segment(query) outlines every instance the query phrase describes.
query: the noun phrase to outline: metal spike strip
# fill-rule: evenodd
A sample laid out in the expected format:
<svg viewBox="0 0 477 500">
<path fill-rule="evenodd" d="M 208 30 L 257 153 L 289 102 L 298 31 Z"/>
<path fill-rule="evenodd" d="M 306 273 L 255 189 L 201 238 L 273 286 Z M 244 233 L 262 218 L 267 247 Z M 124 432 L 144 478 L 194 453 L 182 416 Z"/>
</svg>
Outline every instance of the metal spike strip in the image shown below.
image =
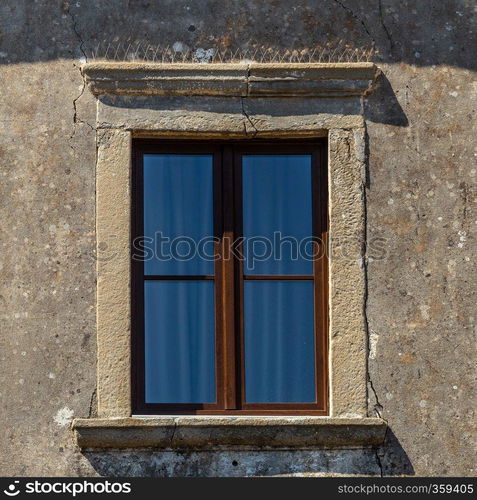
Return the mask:
<svg viewBox="0 0 477 500">
<path fill-rule="evenodd" d="M 202 50 L 202 54 L 196 50 L 176 50 L 170 46 L 154 45 L 146 42 L 126 40 L 113 43 L 104 39 L 98 43 L 95 48 L 89 51 L 92 60 L 137 61 L 168 63 L 181 62 L 181 63 L 194 62 L 222 63 L 248 61 L 268 63 L 287 63 L 360 62 L 368 62 L 375 56 L 376 52 L 373 48 L 365 47 L 351 47 L 340 41 L 336 44 L 329 43 L 325 45 L 300 50 L 295 48 L 282 50 L 264 46 L 252 46 L 246 49 L 238 48 L 234 50 L 228 48 L 207 50 Z"/>
</svg>

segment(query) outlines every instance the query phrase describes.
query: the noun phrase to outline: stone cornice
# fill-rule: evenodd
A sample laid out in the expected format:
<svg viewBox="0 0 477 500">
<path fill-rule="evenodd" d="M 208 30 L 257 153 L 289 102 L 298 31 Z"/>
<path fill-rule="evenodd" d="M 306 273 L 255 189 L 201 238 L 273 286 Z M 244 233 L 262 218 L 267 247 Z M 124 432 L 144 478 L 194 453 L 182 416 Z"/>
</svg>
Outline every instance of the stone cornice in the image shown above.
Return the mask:
<svg viewBox="0 0 477 500">
<path fill-rule="evenodd" d="M 280 63 L 194 64 L 171 64 L 120 62 L 95 62 L 84 65 L 82 70 L 89 87 L 95 96 L 106 95 L 146 96 L 151 95 L 178 96 L 227 96 L 250 97 L 361 97 L 370 92 L 379 71 L 373 63 Z"/>
<path fill-rule="evenodd" d="M 335 447 L 377 446 L 383 443 L 387 425 L 383 420 L 376 418 L 359 418 L 301 417 L 258 417 L 163 416 L 147 418 L 76 419 L 73 424 L 77 443 L 81 449 L 102 448 L 155 448 L 198 449 L 222 447 L 243 447 L 259 449 L 263 447 L 294 448 Z"/>
</svg>

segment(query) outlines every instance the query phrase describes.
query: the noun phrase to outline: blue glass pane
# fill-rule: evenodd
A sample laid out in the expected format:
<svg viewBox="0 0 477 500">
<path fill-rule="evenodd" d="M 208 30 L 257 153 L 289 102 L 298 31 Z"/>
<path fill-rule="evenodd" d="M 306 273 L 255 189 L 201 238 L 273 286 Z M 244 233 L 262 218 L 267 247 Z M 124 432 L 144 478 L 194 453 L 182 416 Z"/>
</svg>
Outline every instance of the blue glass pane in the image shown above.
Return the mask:
<svg viewBox="0 0 477 500">
<path fill-rule="evenodd" d="M 147 403 L 208 403 L 215 402 L 215 347 L 214 324 L 214 281 L 145 281 L 145 390 Z"/>
<path fill-rule="evenodd" d="M 244 243 L 244 252 L 246 260 L 244 267 L 245 274 L 284 274 L 288 275 L 313 274 L 312 254 L 312 248 L 309 242 L 312 235 L 312 199 L 311 176 L 311 155 L 243 155 L 243 234 L 246 239 Z"/>
<path fill-rule="evenodd" d="M 247 403 L 298 403 L 315 402 L 315 367 L 313 281 L 274 280 L 244 281 L 245 373 L 246 397 Z"/>
<path fill-rule="evenodd" d="M 194 275 L 213 274 L 213 186 L 212 155 L 185 155 L 152 154 L 144 156 L 144 235 L 147 239 L 145 245 L 148 250 L 154 250 L 154 257 L 145 260 L 145 274 L 180 275 Z M 205 243 L 203 249 L 205 254 L 202 258 L 198 254 L 199 242 L 204 238 L 208 238 L 209 243 Z"/>
</svg>

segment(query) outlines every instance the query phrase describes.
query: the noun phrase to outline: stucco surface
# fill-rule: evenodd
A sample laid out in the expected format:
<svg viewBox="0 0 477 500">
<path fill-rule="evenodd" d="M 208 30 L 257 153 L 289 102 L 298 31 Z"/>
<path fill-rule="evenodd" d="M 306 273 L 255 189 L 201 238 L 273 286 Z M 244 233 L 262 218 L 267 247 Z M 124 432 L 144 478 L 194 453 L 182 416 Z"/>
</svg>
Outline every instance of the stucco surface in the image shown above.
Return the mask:
<svg viewBox="0 0 477 500">
<path fill-rule="evenodd" d="M 407 2 L 390 0 L 363 3 L 356 0 L 296 1 L 211 1 L 48 1 L 6 0 L 0 6 L 0 150 L 2 221 L 1 287 L 0 470 L 3 475 L 93 475 L 97 474 L 178 475 L 364 474 L 475 475 L 475 354 L 476 229 L 475 198 L 477 174 L 475 140 L 476 79 L 475 74 L 475 3 L 469 0 Z M 367 242 L 383 238 L 385 249 L 367 260 L 367 302 L 369 415 L 378 413 L 390 423 L 386 443 L 380 450 L 230 452 L 81 454 L 74 446 L 70 419 L 95 415 L 96 388 L 95 133 L 96 101 L 86 88 L 79 67 L 100 42 L 113 43 L 129 39 L 164 46 L 180 43 L 192 49 L 243 48 L 255 43 L 276 49 L 301 48 L 330 43 L 377 49 L 373 59 L 383 72 L 364 107 L 367 135 L 365 189 Z"/>
</svg>

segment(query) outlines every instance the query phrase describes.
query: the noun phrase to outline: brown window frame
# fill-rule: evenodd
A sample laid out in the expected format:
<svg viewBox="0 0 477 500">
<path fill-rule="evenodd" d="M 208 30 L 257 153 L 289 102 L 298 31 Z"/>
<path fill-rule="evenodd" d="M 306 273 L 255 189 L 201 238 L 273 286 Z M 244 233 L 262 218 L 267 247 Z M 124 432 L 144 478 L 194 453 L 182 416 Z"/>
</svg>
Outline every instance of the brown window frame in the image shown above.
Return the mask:
<svg viewBox="0 0 477 500">
<path fill-rule="evenodd" d="M 221 240 L 215 244 L 215 253 L 221 256 L 215 262 L 213 276 L 155 276 L 146 279 L 215 279 L 216 402 L 211 404 L 169 404 L 145 402 L 144 297 L 144 262 L 131 258 L 131 283 L 132 411 L 134 415 L 188 414 L 233 415 L 329 415 L 328 382 L 328 260 L 327 256 L 328 224 L 327 148 L 325 140 L 275 141 L 254 140 L 232 141 L 171 141 L 135 139 L 133 143 L 131 205 L 132 209 L 131 232 L 131 257 L 133 253 L 133 240 L 143 234 L 143 154 L 169 154 L 213 154 L 214 202 L 214 234 Z M 318 237 L 316 253 L 322 257 L 314 261 L 313 274 L 304 276 L 289 275 L 257 276 L 247 277 L 243 275 L 243 263 L 238 259 L 223 259 L 227 249 L 224 241 L 226 236 L 232 241 L 241 236 L 242 216 L 241 156 L 245 154 L 312 154 L 312 212 L 313 236 Z M 314 281 L 315 349 L 315 375 L 316 401 L 312 403 L 245 403 L 243 308 L 243 282 L 247 279 L 308 279 Z"/>
</svg>

